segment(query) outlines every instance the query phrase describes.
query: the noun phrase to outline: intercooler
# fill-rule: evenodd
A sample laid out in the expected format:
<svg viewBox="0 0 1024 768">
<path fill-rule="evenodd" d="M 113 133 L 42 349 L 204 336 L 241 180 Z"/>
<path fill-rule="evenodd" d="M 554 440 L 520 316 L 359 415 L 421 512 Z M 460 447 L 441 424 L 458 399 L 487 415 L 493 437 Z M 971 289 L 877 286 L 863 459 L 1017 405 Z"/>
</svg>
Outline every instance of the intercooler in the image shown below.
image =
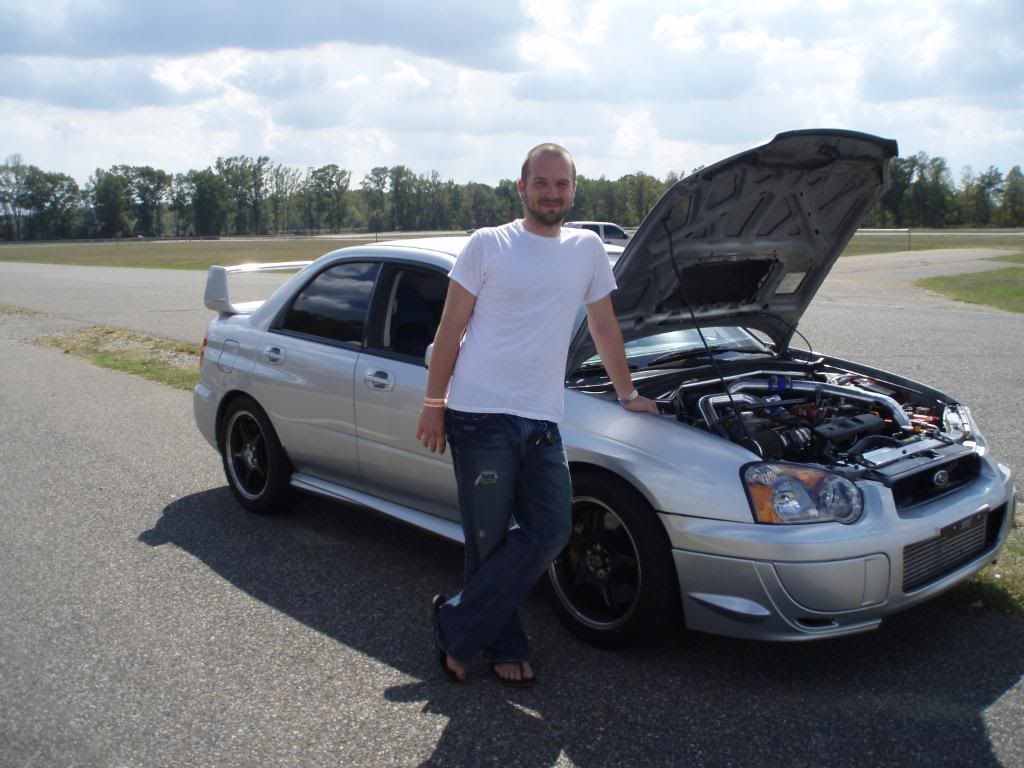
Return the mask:
<svg viewBox="0 0 1024 768">
<path fill-rule="evenodd" d="M 938 580 L 959 567 L 975 559 L 995 545 L 1004 518 L 1006 506 L 1004 505 L 993 511 L 982 511 L 943 529 L 938 536 L 906 546 L 903 551 L 903 592 L 907 593 Z"/>
</svg>

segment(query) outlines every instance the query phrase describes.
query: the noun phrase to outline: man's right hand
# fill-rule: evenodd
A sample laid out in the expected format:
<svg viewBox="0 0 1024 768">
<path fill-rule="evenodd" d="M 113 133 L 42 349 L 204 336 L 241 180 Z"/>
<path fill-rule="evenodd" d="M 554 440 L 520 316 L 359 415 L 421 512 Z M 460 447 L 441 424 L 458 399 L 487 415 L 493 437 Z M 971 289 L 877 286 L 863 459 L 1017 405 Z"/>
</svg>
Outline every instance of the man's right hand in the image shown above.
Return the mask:
<svg viewBox="0 0 1024 768">
<path fill-rule="evenodd" d="M 432 452 L 444 454 L 446 447 L 444 424 L 445 408 L 423 406 L 417 426 L 417 438 L 421 444 Z"/>
</svg>

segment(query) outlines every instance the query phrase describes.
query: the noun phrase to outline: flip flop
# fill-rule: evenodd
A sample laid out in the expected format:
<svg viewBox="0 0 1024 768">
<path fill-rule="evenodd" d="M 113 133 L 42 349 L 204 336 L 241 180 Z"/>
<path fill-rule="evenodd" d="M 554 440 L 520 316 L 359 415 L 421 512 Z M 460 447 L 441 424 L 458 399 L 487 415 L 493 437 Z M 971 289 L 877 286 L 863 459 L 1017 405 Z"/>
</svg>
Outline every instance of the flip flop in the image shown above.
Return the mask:
<svg viewBox="0 0 1024 768">
<path fill-rule="evenodd" d="M 448 654 L 441 648 L 440 641 L 440 630 L 438 624 L 438 614 L 440 607 L 447 602 L 447 598 L 443 594 L 434 595 L 432 602 L 432 615 L 435 643 L 437 649 L 439 665 L 442 671 L 450 682 L 457 684 L 461 684 L 465 682 L 465 677 L 461 677 L 447 665 Z"/>
<path fill-rule="evenodd" d="M 537 681 L 537 676 L 534 674 L 528 677 L 522 677 L 518 679 L 504 677 L 498 673 L 497 667 L 499 664 L 520 663 L 520 670 L 522 673 L 522 662 L 494 662 L 490 665 L 493 674 L 500 683 L 506 686 L 516 688 L 528 688 L 534 686 Z"/>
</svg>

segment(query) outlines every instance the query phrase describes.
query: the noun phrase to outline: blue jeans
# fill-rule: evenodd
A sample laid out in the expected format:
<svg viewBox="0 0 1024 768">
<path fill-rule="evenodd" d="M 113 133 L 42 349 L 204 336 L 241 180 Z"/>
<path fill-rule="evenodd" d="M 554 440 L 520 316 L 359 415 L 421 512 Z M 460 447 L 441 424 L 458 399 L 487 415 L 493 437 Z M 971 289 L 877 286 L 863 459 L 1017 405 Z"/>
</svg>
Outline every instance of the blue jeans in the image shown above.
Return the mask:
<svg viewBox="0 0 1024 768">
<path fill-rule="evenodd" d="M 449 410 L 446 414 L 446 437 L 450 447 L 457 481 L 459 505 L 465 539 L 465 585 L 461 593 L 447 602 L 437 613 L 440 646 L 454 659 L 468 664 L 480 655 L 493 662 L 504 661 L 518 662 L 528 660 L 528 641 L 518 616 L 518 605 L 568 541 L 571 530 L 571 483 L 564 449 L 556 423 L 497 413 L 471 413 Z"/>
</svg>

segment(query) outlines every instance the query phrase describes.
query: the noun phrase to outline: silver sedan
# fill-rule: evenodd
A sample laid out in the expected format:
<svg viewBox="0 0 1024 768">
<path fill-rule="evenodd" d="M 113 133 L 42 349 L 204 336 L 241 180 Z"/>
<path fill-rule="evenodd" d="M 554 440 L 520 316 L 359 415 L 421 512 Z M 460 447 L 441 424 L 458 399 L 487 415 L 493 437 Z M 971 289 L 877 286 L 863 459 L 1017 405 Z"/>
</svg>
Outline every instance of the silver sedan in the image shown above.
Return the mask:
<svg viewBox="0 0 1024 768">
<path fill-rule="evenodd" d="M 582 322 L 567 360 L 563 435 L 573 478 L 573 535 L 548 572 L 548 590 L 558 615 L 570 630 L 594 644 L 617 647 L 637 640 L 682 614 L 688 628 L 739 637 L 780 640 L 823 638 L 874 629 L 885 616 L 948 590 L 996 559 L 1013 519 L 1016 495 L 1009 469 L 994 461 L 966 406 L 922 383 L 790 345 L 801 316 L 862 218 L 884 190 L 895 142 L 845 131 L 799 131 L 710 166 L 672 186 L 615 262 L 616 304 L 637 389 L 660 404 L 661 415 L 641 418 L 621 410 Z M 462 537 L 450 458 L 429 452 L 414 438 L 427 375 L 425 360 L 443 306 L 449 272 L 465 238 L 431 238 L 338 249 L 311 263 L 211 268 L 204 301 L 212 311 L 194 407 L 198 428 L 221 456 L 229 486 L 242 506 L 260 514 L 284 510 L 297 490 L 370 508 L 456 541 Z M 232 304 L 228 280 L 233 272 L 275 268 L 299 269 L 265 301 Z"/>
</svg>

